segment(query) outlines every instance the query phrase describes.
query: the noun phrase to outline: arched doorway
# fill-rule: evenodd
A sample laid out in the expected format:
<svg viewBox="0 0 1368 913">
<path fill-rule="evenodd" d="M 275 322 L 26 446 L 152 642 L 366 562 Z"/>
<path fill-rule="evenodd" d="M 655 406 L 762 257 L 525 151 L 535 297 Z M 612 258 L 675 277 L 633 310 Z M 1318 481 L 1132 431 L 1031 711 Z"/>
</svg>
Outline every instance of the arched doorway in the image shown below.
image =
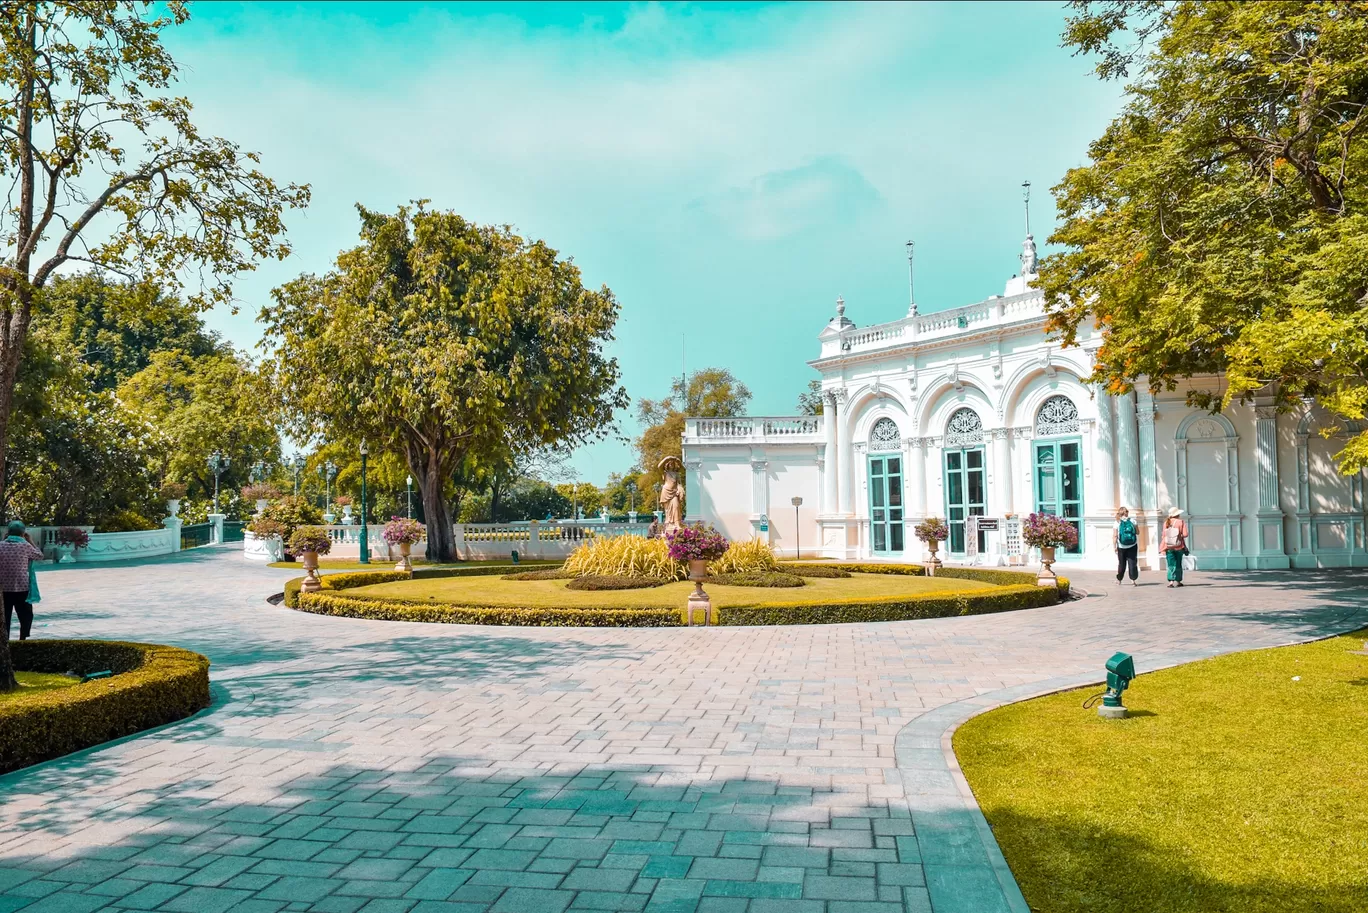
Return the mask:
<svg viewBox="0 0 1368 913">
<path fill-rule="evenodd" d="M 885 417 L 878 420 L 871 428 L 868 443 L 868 483 L 871 539 L 870 544 L 875 555 L 901 554 L 905 547 L 903 474 L 904 464 L 900 431 L 895 422 Z"/>
<path fill-rule="evenodd" d="M 984 516 L 986 512 L 986 470 L 983 427 L 980 416 L 973 408 L 964 407 L 955 411 L 948 420 L 944 437 L 943 464 L 946 516 L 950 538 L 948 546 L 951 555 L 962 555 L 966 553 L 966 518 L 970 516 Z M 980 531 L 977 536 L 977 552 L 981 553 L 986 550 L 986 535 Z"/>
<path fill-rule="evenodd" d="M 1065 395 L 1054 395 L 1045 400 L 1036 414 L 1033 445 L 1034 465 L 1034 512 L 1065 517 L 1079 533 L 1077 545 L 1064 551 L 1070 554 L 1081 554 L 1084 540 L 1082 525 L 1083 497 L 1081 443 L 1079 413 L 1074 402 Z"/>
</svg>

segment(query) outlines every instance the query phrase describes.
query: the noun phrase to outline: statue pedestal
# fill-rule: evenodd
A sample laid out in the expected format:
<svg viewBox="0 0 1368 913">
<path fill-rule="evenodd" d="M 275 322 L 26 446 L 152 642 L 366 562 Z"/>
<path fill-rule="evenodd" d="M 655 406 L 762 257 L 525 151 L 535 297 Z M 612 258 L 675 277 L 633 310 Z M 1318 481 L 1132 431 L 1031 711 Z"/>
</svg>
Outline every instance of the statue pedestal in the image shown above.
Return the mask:
<svg viewBox="0 0 1368 913">
<path fill-rule="evenodd" d="M 692 626 L 697 625 L 704 626 L 716 623 L 711 602 L 707 594 L 701 590 L 701 583 L 695 592 L 690 594 L 687 604 L 687 613 L 688 625 Z"/>
</svg>

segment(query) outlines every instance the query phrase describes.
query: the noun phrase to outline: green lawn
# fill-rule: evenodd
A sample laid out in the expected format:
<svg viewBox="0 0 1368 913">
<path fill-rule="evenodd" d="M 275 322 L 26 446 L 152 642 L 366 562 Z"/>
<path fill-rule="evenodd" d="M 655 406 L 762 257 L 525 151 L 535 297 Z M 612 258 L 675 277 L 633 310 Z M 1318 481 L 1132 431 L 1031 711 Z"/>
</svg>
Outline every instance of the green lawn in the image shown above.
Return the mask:
<svg viewBox="0 0 1368 913">
<path fill-rule="evenodd" d="M 469 605 L 638 608 L 683 607 L 694 585 L 683 581 L 649 589 L 618 591 L 595 591 L 567 590 L 565 580 L 539 581 L 506 581 L 497 576 L 416 579 L 349 589 L 344 593 L 384 597 L 406 601 L 430 601 Z M 989 588 L 989 584 L 969 580 L 871 574 L 857 574 L 845 579 L 808 578 L 803 588 L 755 588 L 704 584 L 716 607 L 793 602 L 849 602 L 867 599 Z"/>
<path fill-rule="evenodd" d="M 67 687 L 76 684 L 80 680 L 57 674 L 26 672 L 21 671 L 16 673 L 20 687 L 17 691 L 5 692 L 0 692 L 0 702 L 22 697 L 50 690 Z"/>
<path fill-rule="evenodd" d="M 1368 657 L 1350 652 L 1363 649 L 1366 631 L 1311 644 L 1231 655 L 1144 675 L 1135 681 L 1124 702 L 1141 715 L 1109 723 L 1079 705 L 1095 688 L 1049 696 L 996 710 L 971 720 L 956 732 L 953 747 L 1032 910 L 1047 913 L 1361 913 L 1368 908 Z"/>
<path fill-rule="evenodd" d="M 392 569 L 397 562 L 380 558 L 374 559 L 368 564 L 362 564 L 355 558 L 341 559 L 320 558 L 320 570 L 381 570 Z M 411 564 L 416 567 L 465 567 L 495 565 L 512 565 L 510 558 L 483 560 L 473 560 L 447 563 L 431 562 L 424 558 L 411 558 Z M 526 565 L 532 567 L 560 564 L 561 560 L 523 559 L 518 566 Z M 270 562 L 269 567 L 287 569 L 298 569 L 302 574 L 303 570 L 301 562 Z"/>
</svg>

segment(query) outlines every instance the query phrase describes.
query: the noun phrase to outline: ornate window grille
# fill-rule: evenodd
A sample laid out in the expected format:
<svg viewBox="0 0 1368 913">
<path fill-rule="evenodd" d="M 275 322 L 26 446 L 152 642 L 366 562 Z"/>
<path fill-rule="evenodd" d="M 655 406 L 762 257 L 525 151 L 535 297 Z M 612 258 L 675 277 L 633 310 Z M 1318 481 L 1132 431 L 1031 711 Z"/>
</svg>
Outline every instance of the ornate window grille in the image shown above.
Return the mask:
<svg viewBox="0 0 1368 913">
<path fill-rule="evenodd" d="M 890 418 L 881 418 L 875 423 L 870 432 L 868 447 L 869 452 L 879 452 L 896 451 L 901 448 L 901 436 L 897 425 Z"/>
<path fill-rule="evenodd" d="M 1067 396 L 1055 395 L 1048 398 L 1042 405 L 1037 414 L 1035 432 L 1035 436 L 1040 437 L 1078 433 L 1080 429 L 1079 413 L 1075 405 Z"/>
<path fill-rule="evenodd" d="M 945 437 L 945 448 L 959 448 L 979 445 L 983 443 L 983 427 L 979 415 L 973 410 L 966 407 L 958 410 L 952 414 L 948 422 Z"/>
</svg>

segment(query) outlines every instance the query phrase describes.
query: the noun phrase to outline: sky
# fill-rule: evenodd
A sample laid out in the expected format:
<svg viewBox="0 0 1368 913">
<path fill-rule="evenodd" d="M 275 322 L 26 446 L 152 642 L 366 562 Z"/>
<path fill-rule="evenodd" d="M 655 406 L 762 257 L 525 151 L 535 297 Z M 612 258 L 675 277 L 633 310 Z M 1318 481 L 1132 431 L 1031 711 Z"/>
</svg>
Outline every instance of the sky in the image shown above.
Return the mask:
<svg viewBox="0 0 1368 913">
<path fill-rule="evenodd" d="M 207 322 L 236 345 L 254 352 L 262 332 L 254 317 L 272 288 L 303 272 L 324 272 L 357 238 L 356 203 L 384 211 L 420 198 L 479 222 L 510 225 L 574 258 L 588 287 L 609 286 L 622 305 L 611 353 L 632 399 L 661 397 L 681 371 L 726 366 L 752 390 L 754 415 L 790 415 L 813 373 L 817 336 L 843 295 L 849 317 L 861 326 L 897 319 L 908 310 L 907 239 L 916 241 L 916 296 L 922 313 L 982 301 L 1016 272 L 1024 229 L 1020 184 L 1032 181 L 1032 229 L 1042 241 L 1055 219 L 1049 188 L 1078 164 L 1119 107 L 1119 87 L 1098 82 L 1088 61 L 1058 46 L 1065 10 L 1057 3 L 844 4 L 468 3 L 221 3 L 193 5 L 191 21 L 164 36 L 183 69 L 177 91 L 194 101 L 198 126 L 260 153 L 267 174 L 312 185 L 312 205 L 287 217 L 292 255 L 237 282 L 238 312 L 215 311 Z M 598 483 L 634 464 L 635 416 L 623 414 L 616 434 L 575 451 L 570 463 L 577 478 Z"/>
</svg>

